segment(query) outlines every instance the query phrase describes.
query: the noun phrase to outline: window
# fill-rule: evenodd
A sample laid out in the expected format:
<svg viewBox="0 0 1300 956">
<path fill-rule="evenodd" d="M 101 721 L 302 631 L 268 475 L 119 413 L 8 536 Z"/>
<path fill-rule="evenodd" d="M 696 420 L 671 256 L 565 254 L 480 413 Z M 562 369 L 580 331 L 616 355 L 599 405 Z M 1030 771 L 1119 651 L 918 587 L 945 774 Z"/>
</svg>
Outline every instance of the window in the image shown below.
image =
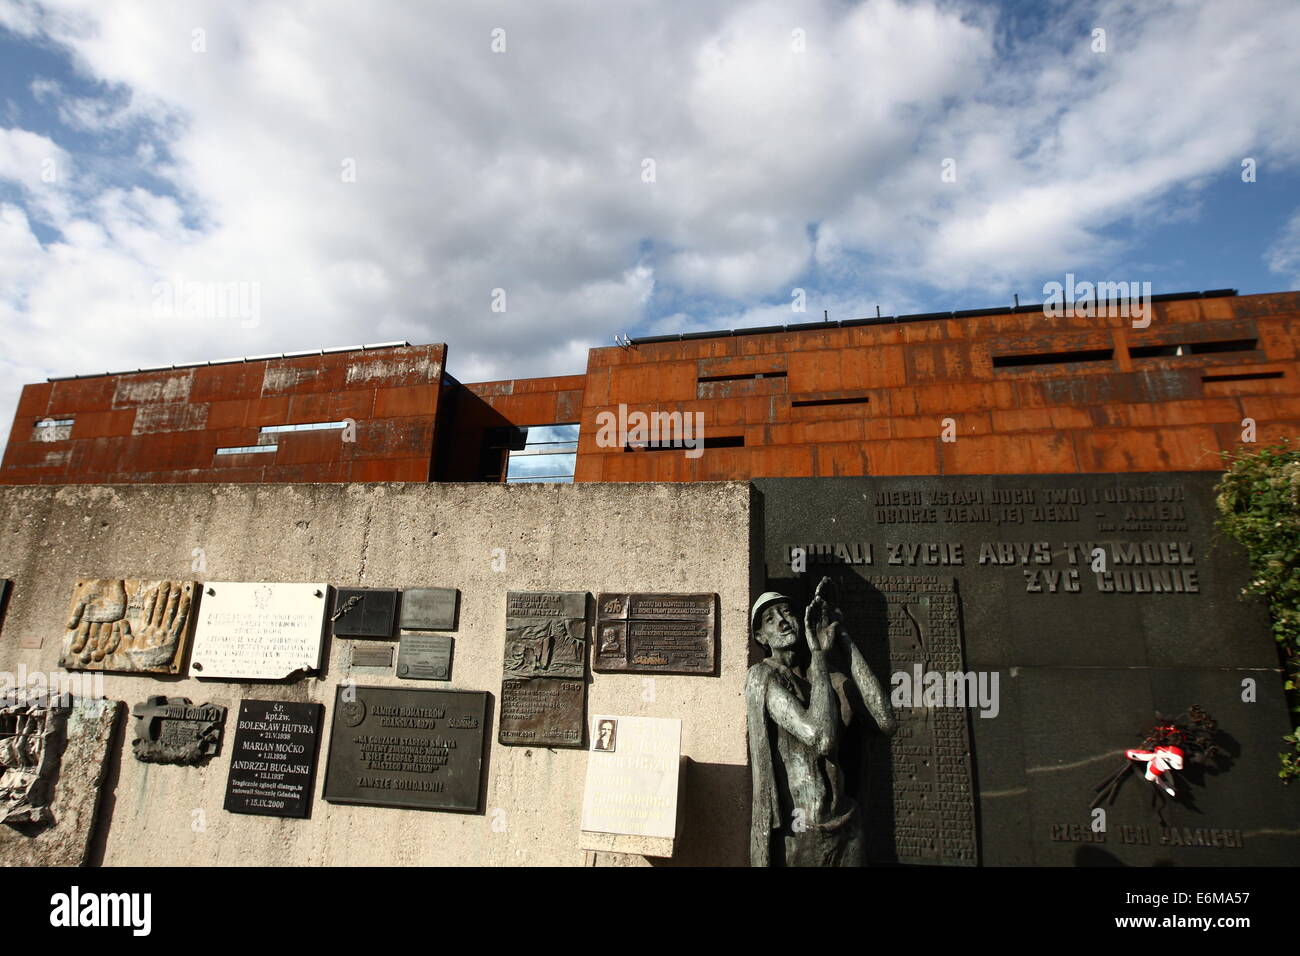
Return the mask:
<svg viewBox="0 0 1300 956">
<path fill-rule="evenodd" d="M 571 483 L 575 470 L 579 423 L 524 427 L 520 429 L 523 439 L 522 446 L 509 449 L 505 479 L 507 483 Z"/>
<path fill-rule="evenodd" d="M 34 426 L 31 441 L 37 441 L 50 442 L 70 439 L 74 419 L 70 418 L 55 419 L 47 417 L 37 421 Z"/>
<path fill-rule="evenodd" d="M 279 447 L 275 444 L 265 444 L 254 446 L 239 446 L 219 447 L 214 451 L 217 456 L 225 455 L 249 454 L 266 453 L 275 453 Z"/>
<path fill-rule="evenodd" d="M 295 424 L 264 426 L 260 427 L 260 434 L 273 434 L 287 432 L 338 429 L 344 429 L 350 424 L 355 424 L 343 419 L 342 421 L 314 422 Z"/>
</svg>

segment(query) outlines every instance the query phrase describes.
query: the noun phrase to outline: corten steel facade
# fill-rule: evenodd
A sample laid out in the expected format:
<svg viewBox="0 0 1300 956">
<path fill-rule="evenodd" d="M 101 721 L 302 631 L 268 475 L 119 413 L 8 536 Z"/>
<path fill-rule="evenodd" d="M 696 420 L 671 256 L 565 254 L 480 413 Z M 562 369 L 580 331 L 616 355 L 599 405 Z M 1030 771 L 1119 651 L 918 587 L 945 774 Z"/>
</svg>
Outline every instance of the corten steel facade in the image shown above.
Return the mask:
<svg viewBox="0 0 1300 956">
<path fill-rule="evenodd" d="M 633 346 L 592 349 L 585 374 L 461 385 L 444 373 L 446 346 L 386 347 L 54 381 L 24 388 L 0 473 L 0 483 L 235 481 L 501 481 L 520 427 L 580 423 L 574 481 L 682 481 L 815 476 L 1136 472 L 1220 469 L 1220 452 L 1241 448 L 1248 418 L 1258 444 L 1300 435 L 1300 294 L 1191 294 L 1157 297 L 1143 329 L 1128 314 L 1046 315 L 1041 306 L 799 325 L 635 340 Z M 642 449 L 601 441 L 603 412 L 624 412 L 701 414 L 705 451 L 694 458 L 679 448 Z M 355 421 L 355 442 L 344 441 L 338 428 L 266 434 L 264 427 L 344 421 Z M 226 454 L 217 450 L 270 444 L 276 451 Z M 37 424 L 72 419 L 63 434 Z"/>
<path fill-rule="evenodd" d="M 843 323 L 758 334 L 752 330 L 593 350 L 589 362 L 575 481 L 692 481 L 748 477 L 1133 472 L 1222 469 L 1221 453 L 1242 446 L 1244 418 L 1255 420 L 1259 444 L 1300 433 L 1300 292 L 1268 295 L 1183 296 L 1153 303 L 1150 326 L 1138 329 L 1129 316 L 1045 316 L 1042 307 L 864 324 Z M 597 445 L 596 416 L 623 403 L 633 409 L 703 413 L 707 452 L 695 459 L 677 450 L 628 450 Z M 954 441 L 943 441 L 944 419 L 950 419 Z"/>
<path fill-rule="evenodd" d="M 435 423 L 444 386 L 445 345 L 381 347 L 56 380 L 23 388 L 0 474 L 2 484 L 95 483 L 429 481 L 432 475 Z M 267 433 L 263 428 L 293 424 L 351 422 L 355 430 L 345 433 L 346 427 Z M 64 437 L 39 423 L 72 419 Z M 274 445 L 275 452 L 218 453 L 218 449 L 265 448 Z"/>
</svg>

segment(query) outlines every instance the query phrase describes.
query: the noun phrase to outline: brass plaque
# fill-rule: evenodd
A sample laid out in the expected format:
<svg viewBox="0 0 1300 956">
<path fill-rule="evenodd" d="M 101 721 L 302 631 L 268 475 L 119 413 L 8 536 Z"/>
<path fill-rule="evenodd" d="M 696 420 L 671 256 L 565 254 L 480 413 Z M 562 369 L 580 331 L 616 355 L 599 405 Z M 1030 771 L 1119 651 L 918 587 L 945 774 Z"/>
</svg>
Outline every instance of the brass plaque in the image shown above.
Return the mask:
<svg viewBox="0 0 1300 956">
<path fill-rule="evenodd" d="M 598 597 L 595 650 L 592 665 L 595 671 L 694 674 L 713 674 L 716 662 L 716 593 L 679 594 L 675 593 L 604 593 Z"/>
<path fill-rule="evenodd" d="M 352 649 L 351 662 L 353 667 L 366 667 L 391 668 L 393 664 L 394 650 L 391 644 L 357 644 Z"/>
<path fill-rule="evenodd" d="M 75 585 L 66 620 L 60 664 L 66 669 L 176 674 L 180 671 L 189 634 L 194 597 L 194 583 L 190 581 L 115 579 L 79 579 Z"/>
<path fill-rule="evenodd" d="M 531 592 L 511 591 L 507 593 L 505 653 L 498 740 L 503 745 L 581 748 L 583 744 L 585 725 L 587 637 L 587 592 Z"/>
</svg>

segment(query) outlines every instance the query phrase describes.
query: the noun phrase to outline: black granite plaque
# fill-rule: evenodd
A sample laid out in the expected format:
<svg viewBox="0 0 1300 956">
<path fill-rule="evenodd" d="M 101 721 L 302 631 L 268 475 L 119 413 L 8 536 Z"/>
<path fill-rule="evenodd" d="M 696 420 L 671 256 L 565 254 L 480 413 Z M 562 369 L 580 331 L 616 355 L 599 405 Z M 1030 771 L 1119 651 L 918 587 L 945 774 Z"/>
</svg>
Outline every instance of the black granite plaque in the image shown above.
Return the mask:
<svg viewBox="0 0 1300 956">
<path fill-rule="evenodd" d="M 596 671 L 695 674 L 712 674 L 715 668 L 716 653 L 715 594 L 604 593 L 597 598 L 596 639 L 592 665 Z"/>
<path fill-rule="evenodd" d="M 6 579 L 0 579 L 0 626 L 2 628 L 7 606 L 11 584 L 10 580 Z"/>
<path fill-rule="evenodd" d="M 321 717 L 324 706 L 318 703 L 242 700 L 235 734 L 225 800 L 225 810 L 232 812 L 287 817 L 309 817 Z"/>
<path fill-rule="evenodd" d="M 587 633 L 587 592 L 529 592 L 511 591 L 507 594 L 505 655 L 498 742 L 510 745 L 582 748 L 585 728 Z"/>
<path fill-rule="evenodd" d="M 331 615 L 334 636 L 361 638 L 389 638 L 393 637 L 398 601 L 398 591 L 394 589 L 363 589 L 337 588 L 334 609 Z"/>
<path fill-rule="evenodd" d="M 335 803 L 471 812 L 479 810 L 487 694 L 482 692 L 350 686 L 337 689 L 323 799 Z"/>
<path fill-rule="evenodd" d="M 1276 652 L 1263 606 L 1240 596 L 1249 574 L 1242 550 L 1214 531 L 1214 473 L 896 478 L 756 479 L 764 514 L 767 587 L 805 601 L 822 574 L 835 579 L 848 630 L 892 696 L 901 729 L 889 743 L 864 733 L 860 766 L 846 760 L 847 782 L 865 809 L 871 856 L 878 860 L 997 865 L 1290 865 L 1300 858 L 1300 793 L 1277 778 L 1281 737 L 1290 731 Z M 1136 777 L 1106 809 L 1104 831 L 1093 830 L 1093 790 L 1152 726 L 1157 712 L 1177 715 L 1197 703 L 1216 717 L 1231 762 L 1218 773 L 1189 772 L 1187 796 L 1154 813 L 1149 784 Z M 917 665 L 922 688 L 932 674 L 958 673 L 978 700 L 958 708 L 943 697 L 916 707 Z M 960 792 L 965 779 L 973 781 L 973 823 Z M 1242 699 L 1246 680 L 1258 688 L 1254 701 Z"/>
<path fill-rule="evenodd" d="M 179 764 L 197 764 L 219 752 L 226 707 L 212 704 L 195 705 L 187 698 L 159 696 L 150 696 L 146 701 L 132 708 L 136 733 L 132 746 L 135 758 L 143 762 Z"/>
<path fill-rule="evenodd" d="M 397 670 L 397 677 L 408 679 L 429 680 L 450 680 L 453 643 L 451 636 L 444 635 L 417 633 L 403 633 L 400 637 Z"/>
<path fill-rule="evenodd" d="M 401 630 L 456 630 L 459 590 L 449 588 L 414 588 L 403 590 L 400 623 Z"/>
<path fill-rule="evenodd" d="M 899 727 L 889 740 L 873 740 L 867 767 L 890 767 L 893 774 L 867 773 L 867 806 L 888 806 L 894 823 L 891 833 L 878 828 L 871 832 L 867 855 L 874 862 L 974 865 L 978 862 L 967 711 L 964 707 L 925 706 L 925 675 L 965 673 L 958 594 L 952 577 L 921 575 L 869 575 L 866 591 L 885 604 L 884 616 L 872 615 L 856 594 L 842 597 L 844 614 L 860 622 L 862 643 L 889 647 L 889 674 L 903 674 L 913 681 L 909 697 L 897 693 L 893 708 Z"/>
</svg>

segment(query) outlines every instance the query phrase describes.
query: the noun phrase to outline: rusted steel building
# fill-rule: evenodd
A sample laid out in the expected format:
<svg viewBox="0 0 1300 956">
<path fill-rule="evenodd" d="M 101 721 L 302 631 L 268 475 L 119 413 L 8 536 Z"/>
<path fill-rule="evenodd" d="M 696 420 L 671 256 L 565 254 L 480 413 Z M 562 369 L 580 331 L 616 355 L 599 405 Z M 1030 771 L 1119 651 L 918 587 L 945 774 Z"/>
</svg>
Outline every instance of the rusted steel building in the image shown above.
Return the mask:
<svg viewBox="0 0 1300 956">
<path fill-rule="evenodd" d="M 396 343 L 57 379 L 24 387 L 0 472 L 0 483 L 456 481 L 684 481 L 806 476 L 1146 472 L 1219 469 L 1223 451 L 1300 435 L 1300 292 L 1242 296 L 1222 291 L 1156 296 L 1140 320 L 1115 303 L 1050 315 L 1042 305 L 826 322 L 633 339 L 628 346 L 591 349 L 585 374 L 462 385 L 446 373 L 446 346 Z M 637 412 L 703 425 L 702 448 L 650 447 L 612 426 L 634 421 Z"/>
</svg>

